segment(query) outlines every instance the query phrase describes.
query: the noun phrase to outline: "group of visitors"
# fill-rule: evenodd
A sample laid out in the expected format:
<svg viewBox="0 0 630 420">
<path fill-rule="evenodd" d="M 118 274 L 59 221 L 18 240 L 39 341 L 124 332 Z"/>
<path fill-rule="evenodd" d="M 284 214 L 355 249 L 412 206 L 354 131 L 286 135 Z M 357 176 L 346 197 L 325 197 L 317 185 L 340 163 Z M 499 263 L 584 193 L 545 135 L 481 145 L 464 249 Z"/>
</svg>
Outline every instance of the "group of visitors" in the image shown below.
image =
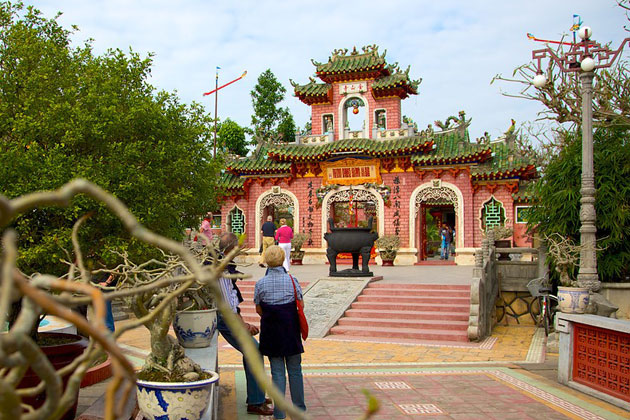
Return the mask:
<svg viewBox="0 0 630 420">
<path fill-rule="evenodd" d="M 301 355 L 304 351 L 300 334 L 300 328 L 295 299 L 302 301 L 302 290 L 296 278 L 288 274 L 285 264 L 287 259 L 286 251 L 279 246 L 263 241 L 264 250 L 261 263 L 267 266 L 266 274 L 255 284 L 254 297 L 257 312 L 261 317 L 260 329 L 253 325 L 242 321 L 259 351 L 260 358 L 267 355 L 271 368 L 271 376 L 274 384 L 284 396 L 286 388 L 286 375 L 288 372 L 290 394 L 293 404 L 302 410 L 306 410 L 301 362 Z M 247 413 L 267 416 L 273 415 L 274 419 L 285 419 L 287 414 L 276 406 L 272 409 L 270 400 L 265 397 L 265 393 L 256 382 L 244 357 L 243 359 L 247 392 Z M 223 298 L 230 306 L 233 312 L 240 317 L 239 303 L 243 301 L 235 281 L 223 276 L 219 281 Z M 229 344 L 242 353 L 242 348 L 219 313 L 217 327 L 219 332 Z M 220 235 L 219 246 L 224 255 L 228 253 L 237 245 L 237 237 L 233 233 L 227 232 Z M 281 220 L 281 226 L 274 234 L 274 243 L 277 238 L 279 245 L 288 241 L 290 250 L 290 239 L 293 235 L 290 227 L 286 225 L 286 221 Z M 260 344 L 252 337 L 260 333 Z M 263 237 L 270 231 L 263 228 Z M 233 265 L 230 273 L 236 272 Z"/>
<path fill-rule="evenodd" d="M 294 235 L 292 228 L 288 226 L 285 218 L 279 219 L 280 227 L 276 229 L 276 225 L 273 221 L 273 217 L 269 215 L 266 222 L 262 224 L 261 231 L 262 235 L 261 258 L 259 264 L 261 267 L 265 267 L 264 260 L 265 251 L 272 245 L 277 244 L 284 252 L 285 257 L 282 265 L 288 274 L 290 268 L 290 255 L 292 246 L 291 241 Z"/>
</svg>

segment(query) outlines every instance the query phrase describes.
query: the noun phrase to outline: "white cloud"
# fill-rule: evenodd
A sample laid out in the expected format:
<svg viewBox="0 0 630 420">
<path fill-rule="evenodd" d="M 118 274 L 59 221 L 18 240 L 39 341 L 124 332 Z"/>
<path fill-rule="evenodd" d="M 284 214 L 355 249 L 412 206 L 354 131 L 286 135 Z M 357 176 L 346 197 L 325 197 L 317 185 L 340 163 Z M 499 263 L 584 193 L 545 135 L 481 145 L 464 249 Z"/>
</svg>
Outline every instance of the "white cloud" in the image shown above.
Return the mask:
<svg viewBox="0 0 630 420">
<path fill-rule="evenodd" d="M 304 83 L 315 71 L 309 59 L 326 62 L 333 49 L 376 44 L 388 51 L 387 58 L 405 68 L 410 64 L 412 78 L 423 78 L 420 94 L 403 101 L 403 113 L 413 118 L 422 127 L 464 109 L 472 120 L 471 135 L 477 137 L 487 130 L 494 137 L 506 130 L 512 117 L 519 123 L 534 119 L 539 109 L 535 103 L 502 97 L 499 86 L 488 84 L 496 73 L 509 75 L 516 66 L 528 62 L 537 44 L 525 38 L 528 31 L 542 38 L 556 39 L 563 33 L 567 33 L 574 13 L 579 13 L 587 24 L 593 27 L 596 39 L 616 45 L 629 34 L 622 29 L 627 21 L 613 0 L 595 2 L 582 0 L 563 1 L 533 0 L 527 2 L 505 1 L 384 1 L 340 2 L 335 0 L 309 1 L 229 1 L 103 0 L 97 1 L 63 0 L 41 0 L 32 2 L 49 17 L 59 10 L 65 12 L 61 19 L 63 25 L 77 24 L 81 29 L 76 41 L 95 38 L 94 47 L 99 54 L 109 48 L 133 49 L 143 54 L 156 52 L 151 82 L 160 89 L 177 90 L 184 102 L 199 101 L 213 111 L 214 100 L 200 95 L 214 87 L 215 66 L 221 66 L 219 83 L 226 83 L 247 70 L 249 76 L 219 93 L 219 116 L 231 118 L 243 125 L 249 124 L 252 110 L 250 94 L 259 74 L 270 67 L 289 92 L 285 101 L 301 126 L 309 119 L 309 108 L 293 97 L 289 79 Z"/>
</svg>

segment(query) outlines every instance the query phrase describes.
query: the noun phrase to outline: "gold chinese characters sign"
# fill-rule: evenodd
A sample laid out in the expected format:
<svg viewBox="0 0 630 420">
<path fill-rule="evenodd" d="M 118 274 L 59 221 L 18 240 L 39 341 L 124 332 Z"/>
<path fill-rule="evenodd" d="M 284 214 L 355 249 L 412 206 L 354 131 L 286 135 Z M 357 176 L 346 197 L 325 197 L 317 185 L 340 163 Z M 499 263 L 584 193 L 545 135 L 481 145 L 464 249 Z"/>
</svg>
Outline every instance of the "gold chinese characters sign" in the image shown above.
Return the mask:
<svg viewBox="0 0 630 420">
<path fill-rule="evenodd" d="M 323 178 L 322 185 L 336 184 L 343 185 L 356 185 L 366 183 L 382 183 L 380 172 L 380 161 L 377 159 L 364 160 L 360 159 L 354 159 L 350 158 L 331 163 L 327 162 L 321 163 Z"/>
</svg>

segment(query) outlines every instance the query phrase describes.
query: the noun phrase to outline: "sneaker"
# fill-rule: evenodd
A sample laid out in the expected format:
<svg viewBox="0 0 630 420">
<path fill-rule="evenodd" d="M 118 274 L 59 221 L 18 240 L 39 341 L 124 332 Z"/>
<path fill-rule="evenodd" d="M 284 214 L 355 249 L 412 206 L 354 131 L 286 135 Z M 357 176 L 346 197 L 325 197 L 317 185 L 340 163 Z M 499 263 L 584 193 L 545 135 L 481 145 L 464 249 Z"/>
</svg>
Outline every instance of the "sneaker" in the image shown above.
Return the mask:
<svg viewBox="0 0 630 420">
<path fill-rule="evenodd" d="M 247 413 L 250 414 L 256 414 L 265 416 L 269 416 L 273 415 L 273 408 L 270 407 L 264 404 L 259 404 L 261 405 L 248 405 L 247 408 Z"/>
</svg>

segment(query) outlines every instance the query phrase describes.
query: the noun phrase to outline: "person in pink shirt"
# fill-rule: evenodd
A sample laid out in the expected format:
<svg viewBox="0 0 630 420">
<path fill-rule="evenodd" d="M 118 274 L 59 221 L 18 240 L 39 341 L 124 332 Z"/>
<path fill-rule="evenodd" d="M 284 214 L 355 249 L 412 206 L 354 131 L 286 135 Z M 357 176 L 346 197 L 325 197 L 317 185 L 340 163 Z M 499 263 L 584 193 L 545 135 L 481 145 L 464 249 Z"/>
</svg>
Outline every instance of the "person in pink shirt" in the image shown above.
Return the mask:
<svg viewBox="0 0 630 420">
<path fill-rule="evenodd" d="M 282 248 L 285 253 L 285 258 L 283 266 L 287 272 L 289 272 L 290 266 L 291 241 L 293 237 L 293 229 L 286 224 L 286 219 L 282 218 L 280 221 L 280 226 L 277 230 L 275 234 L 275 238 L 278 242 L 278 246 Z"/>
<path fill-rule="evenodd" d="M 201 240 L 204 245 L 209 245 L 212 240 L 213 236 L 212 229 L 212 221 L 213 215 L 210 211 L 205 215 L 201 225 L 200 230 L 200 234 Z"/>
</svg>

